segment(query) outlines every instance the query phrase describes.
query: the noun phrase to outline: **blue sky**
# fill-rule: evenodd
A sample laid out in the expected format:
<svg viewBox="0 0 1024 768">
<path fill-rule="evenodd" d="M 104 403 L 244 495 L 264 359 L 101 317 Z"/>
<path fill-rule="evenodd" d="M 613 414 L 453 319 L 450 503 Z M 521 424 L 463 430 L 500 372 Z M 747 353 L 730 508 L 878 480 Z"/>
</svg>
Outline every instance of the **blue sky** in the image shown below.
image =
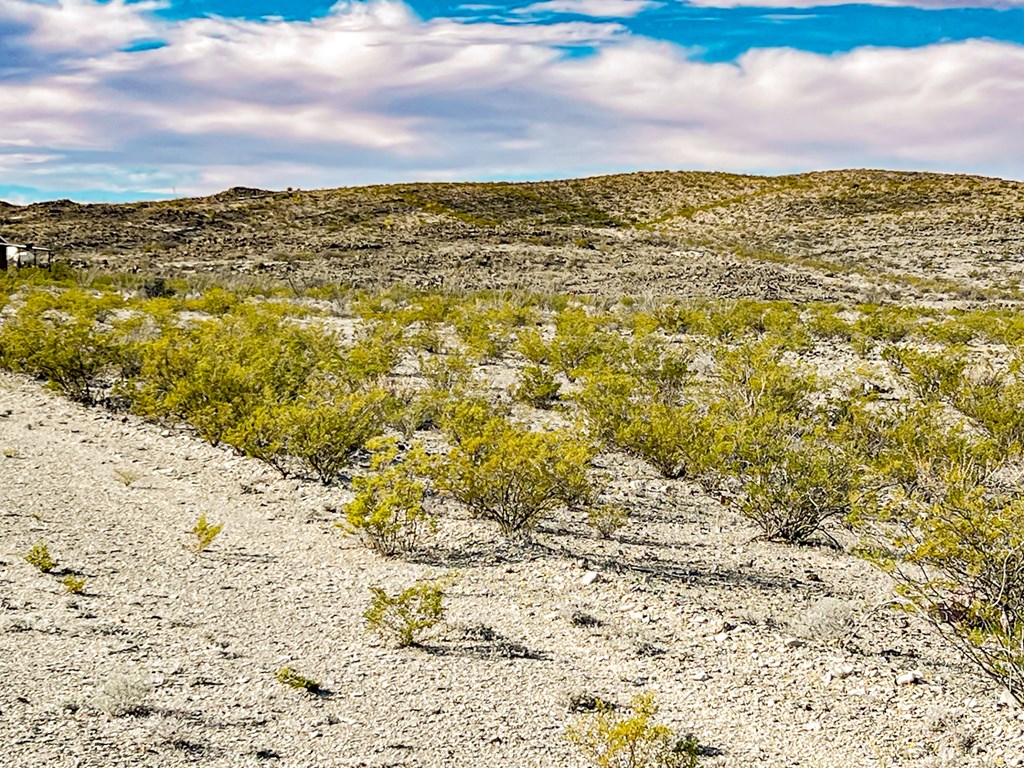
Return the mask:
<svg viewBox="0 0 1024 768">
<path fill-rule="evenodd" d="M 3 0 L 0 14 L 0 199 L 21 203 L 64 196 L 88 202 L 210 193 L 233 185 L 309 188 L 412 180 L 552 178 L 645 169 L 701 169 L 773 174 L 842 167 L 887 167 L 1024 177 L 1024 0 L 880 0 L 875 4 L 847 5 L 821 0 L 549 0 L 442 2 L 378 0 L 332 4 L 313 0 Z"/>
</svg>

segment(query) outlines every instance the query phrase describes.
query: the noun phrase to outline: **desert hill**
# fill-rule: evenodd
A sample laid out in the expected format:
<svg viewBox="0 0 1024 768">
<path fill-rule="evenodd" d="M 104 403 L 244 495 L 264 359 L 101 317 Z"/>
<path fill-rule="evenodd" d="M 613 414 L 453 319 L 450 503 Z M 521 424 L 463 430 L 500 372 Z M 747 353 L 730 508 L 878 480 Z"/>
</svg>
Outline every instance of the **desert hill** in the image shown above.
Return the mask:
<svg viewBox="0 0 1024 768">
<path fill-rule="evenodd" d="M 237 187 L 208 197 L 125 204 L 78 204 L 65 200 L 15 207 L 0 206 L 0 233 L 12 238 L 47 244 L 74 262 L 185 273 L 205 270 L 298 275 L 376 285 L 398 279 L 453 288 L 522 287 L 589 293 L 647 292 L 802 299 L 904 300 L 910 298 L 1015 298 L 1024 272 L 1024 183 L 972 176 L 857 170 L 768 177 L 696 172 L 654 172 L 535 183 L 427 183 L 279 192 Z"/>
</svg>

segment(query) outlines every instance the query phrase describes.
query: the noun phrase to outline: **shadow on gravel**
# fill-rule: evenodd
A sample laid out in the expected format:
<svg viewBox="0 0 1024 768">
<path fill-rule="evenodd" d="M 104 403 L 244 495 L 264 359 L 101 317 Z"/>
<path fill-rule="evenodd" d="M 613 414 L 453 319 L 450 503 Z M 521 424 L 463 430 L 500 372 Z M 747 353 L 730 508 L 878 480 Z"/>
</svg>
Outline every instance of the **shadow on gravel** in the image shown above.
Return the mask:
<svg viewBox="0 0 1024 768">
<path fill-rule="evenodd" d="M 652 557 L 649 550 L 637 556 L 621 551 L 613 555 L 608 555 L 575 549 L 567 545 L 551 546 L 537 543 L 552 555 L 585 561 L 594 569 L 618 573 L 633 573 L 670 583 L 697 584 L 709 584 L 736 588 L 743 587 L 754 588 L 764 592 L 786 591 L 809 585 L 799 579 L 751 570 L 743 570 L 719 566 L 708 567 L 702 564 L 684 563 Z"/>
<path fill-rule="evenodd" d="M 517 642 L 506 638 L 486 625 L 480 625 L 464 628 L 449 638 L 441 639 L 438 644 L 420 645 L 420 649 L 429 654 L 436 656 L 449 656 L 481 659 L 486 660 L 504 659 L 549 660 L 549 656 L 542 652 L 532 650 Z"/>
</svg>

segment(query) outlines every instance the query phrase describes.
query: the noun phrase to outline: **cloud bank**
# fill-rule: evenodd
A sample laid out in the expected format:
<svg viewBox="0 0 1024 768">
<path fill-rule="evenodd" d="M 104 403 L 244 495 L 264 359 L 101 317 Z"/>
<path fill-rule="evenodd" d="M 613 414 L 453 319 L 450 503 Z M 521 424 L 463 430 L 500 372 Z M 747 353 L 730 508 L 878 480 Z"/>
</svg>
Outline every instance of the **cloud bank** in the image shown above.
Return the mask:
<svg viewBox="0 0 1024 768">
<path fill-rule="evenodd" d="M 681 47 L 634 35 L 618 23 L 587 20 L 540 24 L 420 19 L 395 0 L 337 4 L 326 17 L 307 22 L 210 18 L 168 22 L 152 14 L 153 4 L 64 0 L 59 6 L 9 0 L 0 9 L 0 168 L 9 182 L 41 191 L 104 189 L 116 193 L 206 193 L 233 185 L 314 187 L 399 180 L 552 177 L 638 168 L 699 168 L 760 172 L 871 166 L 964 170 L 1024 178 L 1024 46 L 984 41 L 932 45 L 914 49 L 866 48 L 828 57 L 789 49 L 753 49 L 731 64 L 696 61 Z"/>
</svg>

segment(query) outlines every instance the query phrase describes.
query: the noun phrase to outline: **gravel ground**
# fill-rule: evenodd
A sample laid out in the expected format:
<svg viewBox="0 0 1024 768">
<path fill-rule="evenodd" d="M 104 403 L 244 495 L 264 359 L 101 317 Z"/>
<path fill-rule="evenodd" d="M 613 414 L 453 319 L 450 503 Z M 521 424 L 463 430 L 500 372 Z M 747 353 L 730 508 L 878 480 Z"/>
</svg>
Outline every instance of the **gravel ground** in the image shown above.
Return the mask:
<svg viewBox="0 0 1024 768">
<path fill-rule="evenodd" d="M 701 740 L 707 766 L 1024 766 L 1024 716 L 913 619 L 889 609 L 887 580 L 863 562 L 833 549 L 760 544 L 742 520 L 684 483 L 664 481 L 640 463 L 617 456 L 601 457 L 614 476 L 612 493 L 628 504 L 633 520 L 613 542 L 601 541 L 576 517 L 550 520 L 531 544 L 502 543 L 492 528 L 447 508 L 431 546 L 410 561 L 379 559 L 333 526 L 348 490 L 277 477 L 257 463 L 137 419 L 73 405 L 20 378 L 0 374 L 0 763 L 6 766 L 478 766 L 507 768 L 580 765 L 564 736 L 570 695 L 586 692 L 622 705 L 642 689 L 656 692 L 663 720 Z M 372 584 L 394 588 L 455 571 L 446 626 L 419 648 L 389 649 L 366 633 L 361 617 Z M 222 535 L 200 556 L 182 546 L 200 513 L 225 526 Z M 319 681 L 327 691 L 318 696 L 288 688 L 274 678 L 285 665 Z M 52 574 L 38 573 L 21 555 L 42 539 L 59 562 Z M 87 577 L 84 594 L 68 595 L 58 579 L 68 571 Z"/>
</svg>

